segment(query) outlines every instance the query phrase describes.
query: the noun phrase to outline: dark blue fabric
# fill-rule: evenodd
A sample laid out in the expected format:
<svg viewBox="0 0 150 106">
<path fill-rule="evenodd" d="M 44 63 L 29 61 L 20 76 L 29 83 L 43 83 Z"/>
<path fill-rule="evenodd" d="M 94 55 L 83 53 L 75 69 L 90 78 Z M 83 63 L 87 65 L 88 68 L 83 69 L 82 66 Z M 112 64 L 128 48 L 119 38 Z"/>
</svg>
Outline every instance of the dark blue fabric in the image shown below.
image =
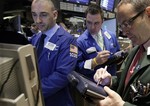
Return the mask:
<svg viewBox="0 0 150 106">
<path fill-rule="evenodd" d="M 39 57 L 43 49 L 44 45 L 44 40 L 46 36 L 45 34 L 42 34 L 39 40 L 37 47 L 37 56 Z"/>
</svg>

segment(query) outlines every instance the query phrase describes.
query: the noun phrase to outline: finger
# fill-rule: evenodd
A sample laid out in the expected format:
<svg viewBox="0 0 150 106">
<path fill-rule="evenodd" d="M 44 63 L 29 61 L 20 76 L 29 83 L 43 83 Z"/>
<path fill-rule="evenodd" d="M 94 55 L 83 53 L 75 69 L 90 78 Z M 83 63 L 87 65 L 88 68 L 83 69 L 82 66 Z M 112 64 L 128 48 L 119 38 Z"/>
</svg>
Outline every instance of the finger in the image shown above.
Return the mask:
<svg viewBox="0 0 150 106">
<path fill-rule="evenodd" d="M 96 73 L 94 76 L 94 79 L 97 83 L 98 79 L 98 75 Z"/>
<path fill-rule="evenodd" d="M 111 52 L 107 50 L 106 50 L 104 50 L 99 53 L 107 54 Z"/>
<path fill-rule="evenodd" d="M 96 76 L 96 82 L 100 81 L 99 80 L 99 76 Z"/>
<path fill-rule="evenodd" d="M 109 97 L 113 97 L 115 92 L 108 87 L 106 86 L 105 85 L 104 89 L 107 93 L 109 96 Z"/>
<path fill-rule="evenodd" d="M 98 81 L 98 80 L 103 78 L 104 75 L 105 77 L 106 70 L 106 66 L 105 69 L 103 68 L 98 69 L 94 75 L 93 77 L 96 82 Z"/>
<path fill-rule="evenodd" d="M 104 75 L 105 77 L 105 71 L 107 70 L 104 69 L 102 70 L 101 71 L 101 75 L 99 75 L 99 84 L 103 84 L 102 83 L 105 78 Z"/>
<path fill-rule="evenodd" d="M 98 80 L 101 76 L 100 72 L 101 71 L 97 70 L 94 76 L 94 79 L 97 83 L 98 81 Z"/>
<path fill-rule="evenodd" d="M 102 78 L 111 77 L 110 73 L 106 72 L 108 71 L 106 69 L 104 72 L 104 76 L 103 74 Z"/>
</svg>

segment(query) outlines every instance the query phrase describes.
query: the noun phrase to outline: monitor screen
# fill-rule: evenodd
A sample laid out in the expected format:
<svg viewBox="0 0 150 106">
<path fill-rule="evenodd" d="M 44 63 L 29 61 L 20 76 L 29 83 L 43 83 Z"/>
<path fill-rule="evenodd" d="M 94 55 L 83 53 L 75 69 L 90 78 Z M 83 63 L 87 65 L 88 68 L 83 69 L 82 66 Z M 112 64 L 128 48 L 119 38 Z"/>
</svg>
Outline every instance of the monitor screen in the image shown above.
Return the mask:
<svg viewBox="0 0 150 106">
<path fill-rule="evenodd" d="M 90 1 L 91 0 L 63 0 L 66 2 L 74 3 L 84 5 L 88 5 Z"/>
<path fill-rule="evenodd" d="M 116 33 L 117 31 L 117 25 L 116 18 L 114 18 L 105 20 L 104 21 L 102 25 L 102 29 L 111 31 L 112 32 L 115 34 L 118 34 Z"/>
<path fill-rule="evenodd" d="M 4 26 L 5 24 L 5 29 L 9 31 L 13 31 L 16 32 L 21 33 L 21 16 L 19 15 L 13 15 L 15 16 L 11 16 L 5 17 L 3 18 L 5 23 Z"/>
<path fill-rule="evenodd" d="M 115 4 L 115 0 L 101 0 L 100 3 L 101 8 L 102 8 L 107 11 L 112 12 L 114 11 Z"/>
<path fill-rule="evenodd" d="M 1 1 L 3 1 L 4 5 L 3 4 L 4 12 L 7 11 L 11 11 L 15 10 L 24 9 L 24 6 L 28 6 L 26 5 L 30 6 L 31 5 L 31 1 L 27 0 L 0 0 Z"/>
</svg>

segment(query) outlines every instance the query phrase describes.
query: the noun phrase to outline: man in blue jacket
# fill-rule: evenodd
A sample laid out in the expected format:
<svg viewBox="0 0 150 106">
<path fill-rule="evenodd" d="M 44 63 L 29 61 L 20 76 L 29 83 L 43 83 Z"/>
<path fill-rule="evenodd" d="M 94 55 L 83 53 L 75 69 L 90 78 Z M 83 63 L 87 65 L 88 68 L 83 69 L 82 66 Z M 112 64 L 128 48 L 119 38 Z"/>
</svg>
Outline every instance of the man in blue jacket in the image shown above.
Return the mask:
<svg viewBox="0 0 150 106">
<path fill-rule="evenodd" d="M 117 41 L 116 35 L 111 32 L 110 31 L 101 29 L 101 28 L 103 21 L 103 12 L 99 5 L 93 4 L 91 4 L 87 9 L 85 13 L 86 17 L 86 23 L 87 29 L 77 40 L 78 45 L 79 49 L 77 66 L 76 71 L 77 71 L 85 75 L 91 79 L 92 80 L 93 80 L 93 76 L 95 72 L 96 69 L 100 67 L 105 67 L 101 64 L 104 64 L 111 56 L 113 54 L 120 50 L 120 47 Z M 108 65 L 108 72 L 113 75 L 117 74 L 116 73 L 117 67 L 115 62 L 114 64 Z"/>
<path fill-rule="evenodd" d="M 43 50 L 41 50 L 41 53 L 37 52 L 38 53 L 38 60 L 40 75 L 42 91 L 44 98 L 45 106 L 74 106 L 70 94 L 69 95 L 68 82 L 67 75 L 74 69 L 77 59 L 77 53 L 76 40 L 67 32 L 61 27 L 56 24 L 57 14 L 58 14 L 51 0 L 33 0 L 31 10 L 34 21 L 38 27 L 41 32 L 38 33 L 31 38 L 31 42 L 37 49 L 38 52 L 39 48 L 39 46 L 43 43 L 40 43 L 40 39 L 42 39 L 42 36 L 45 36 Z"/>
</svg>

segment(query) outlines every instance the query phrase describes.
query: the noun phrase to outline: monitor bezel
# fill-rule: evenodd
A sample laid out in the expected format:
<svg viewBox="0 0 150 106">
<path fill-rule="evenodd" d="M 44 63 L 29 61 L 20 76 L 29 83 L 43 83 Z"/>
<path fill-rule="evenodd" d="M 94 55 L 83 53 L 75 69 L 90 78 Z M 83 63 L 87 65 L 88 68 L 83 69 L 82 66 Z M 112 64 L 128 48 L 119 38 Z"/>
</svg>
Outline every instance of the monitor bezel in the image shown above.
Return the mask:
<svg viewBox="0 0 150 106">
<path fill-rule="evenodd" d="M 90 4 L 90 0 L 88 0 L 88 2 L 87 3 L 79 2 L 78 4 L 77 0 L 75 0 L 76 2 L 68 0 L 63 0 L 63 2 L 71 3 L 81 5 L 89 5 Z"/>
</svg>

